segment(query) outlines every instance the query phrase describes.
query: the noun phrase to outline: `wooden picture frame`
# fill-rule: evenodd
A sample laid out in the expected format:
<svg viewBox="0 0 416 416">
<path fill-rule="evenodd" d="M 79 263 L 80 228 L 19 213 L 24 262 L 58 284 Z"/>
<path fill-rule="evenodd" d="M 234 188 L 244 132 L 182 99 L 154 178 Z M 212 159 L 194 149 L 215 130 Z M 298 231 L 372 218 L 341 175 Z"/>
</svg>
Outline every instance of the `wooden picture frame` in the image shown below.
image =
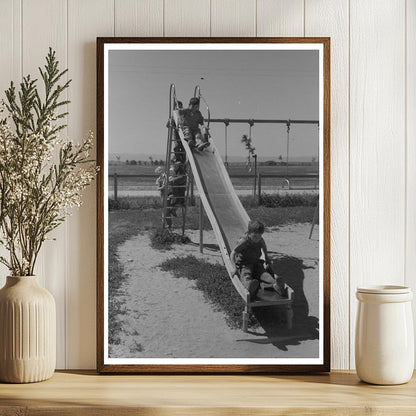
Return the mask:
<svg viewBox="0 0 416 416">
<path fill-rule="evenodd" d="M 100 168 L 97 190 L 97 368 L 100 373 L 282 373 L 330 371 L 330 38 L 97 38 L 97 158 Z M 253 203 L 243 200 L 255 219 L 271 224 L 263 236 L 269 247 L 277 247 L 271 262 L 271 273 L 284 291 L 280 298 L 264 281 L 252 285 L 253 280 L 242 283 L 242 248 L 234 257 L 238 231 L 241 237 L 249 219 L 231 180 L 244 182 L 247 175 L 253 188 Z M 167 261 L 168 252 L 148 248 L 149 234 L 166 244 L 167 229 L 181 222 L 183 235 L 189 221 L 199 222 L 199 249 L 215 247 L 216 265 L 198 255 L 197 229 L 191 229 L 193 244 L 183 245 L 193 254 L 175 254 L 180 260 L 164 272 L 151 256 L 153 252 Z M 187 127 L 189 112 L 180 109 L 192 95 L 198 98 L 205 123 L 211 127 L 209 136 L 191 136 Z M 198 314 L 207 305 L 226 319 L 242 319 L 243 331 L 232 323 L 229 330 L 234 338 L 228 344 L 229 333 L 207 329 Z M 257 204 L 268 197 L 264 190 L 288 201 L 298 194 L 307 207 L 258 209 Z M 140 191 L 128 200 L 123 198 L 123 179 L 134 193 L 140 187 L 136 181 L 138 175 L 151 188 L 153 208 L 145 207 Z M 229 294 L 221 307 L 218 292 L 210 295 L 184 279 L 184 264 L 193 260 L 196 265 L 188 278 L 201 278 L 201 284 Z M 155 195 L 155 161 L 165 173 L 160 174 L 161 196 Z M 182 195 L 175 194 L 175 179 L 182 174 L 185 178 Z M 254 172 L 233 175 L 233 171 L 244 170 L 243 150 Z M 211 142 L 207 149 L 194 150 L 192 139 Z M 258 326 L 249 327 L 248 316 L 254 309 Z M 198 191 L 200 208 L 187 206 Z M 204 232 L 204 210 L 213 230 Z M 242 311 L 232 312 L 224 309 L 240 303 Z M 278 223 L 276 212 L 284 212 L 286 222 Z M 235 275 L 231 258 L 236 261 L 241 275 Z M 204 245 L 204 234 L 218 239 Z M 185 305 L 182 316 L 175 308 L 178 303 Z M 247 134 L 239 135 L 242 124 Z M 196 185 L 192 195 L 191 178 Z M 167 134 L 160 137 L 161 126 Z M 254 148 L 259 148 L 259 162 Z M 230 124 L 234 130 L 231 135 L 228 131 Z"/>
</svg>

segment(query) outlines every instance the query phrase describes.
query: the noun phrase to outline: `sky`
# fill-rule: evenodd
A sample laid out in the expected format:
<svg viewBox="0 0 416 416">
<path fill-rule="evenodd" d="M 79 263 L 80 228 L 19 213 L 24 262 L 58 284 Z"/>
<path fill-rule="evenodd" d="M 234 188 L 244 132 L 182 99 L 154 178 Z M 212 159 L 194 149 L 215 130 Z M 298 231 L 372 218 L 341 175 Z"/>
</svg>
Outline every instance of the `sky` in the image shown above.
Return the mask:
<svg viewBox="0 0 416 416">
<path fill-rule="evenodd" d="M 169 87 L 171 83 L 175 84 L 177 97 L 186 106 L 193 95 L 195 86 L 200 85 L 202 94 L 210 108 L 211 118 L 286 119 L 319 120 L 319 58 L 317 50 L 206 50 L 202 51 L 142 50 L 111 50 L 109 54 L 109 151 L 110 159 L 116 155 L 134 154 L 165 155 L 167 132 L 166 123 L 169 116 Z M 286 126 L 282 124 L 255 124 L 252 129 L 253 144 L 259 157 L 286 157 Z M 318 125 L 292 125 L 290 132 L 290 156 L 304 158 L 319 157 Z M 248 134 L 248 124 L 229 124 L 227 156 L 246 156 L 247 152 L 240 140 L 243 134 Z M 225 124 L 211 123 L 211 136 L 223 156 L 225 149 Z M 201 103 L 201 113 L 206 117 L 206 106 Z"/>
</svg>

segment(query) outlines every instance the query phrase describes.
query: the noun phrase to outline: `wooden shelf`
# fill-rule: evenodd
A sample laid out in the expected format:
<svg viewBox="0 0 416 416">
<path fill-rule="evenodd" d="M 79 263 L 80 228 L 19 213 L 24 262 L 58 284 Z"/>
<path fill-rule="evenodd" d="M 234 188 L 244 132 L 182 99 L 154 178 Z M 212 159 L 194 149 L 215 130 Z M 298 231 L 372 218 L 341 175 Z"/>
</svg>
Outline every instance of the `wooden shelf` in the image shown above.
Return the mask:
<svg viewBox="0 0 416 416">
<path fill-rule="evenodd" d="M 369 414 L 382 415 L 416 415 L 416 376 L 407 384 L 396 386 L 375 386 L 361 383 L 354 372 L 334 372 L 322 375 L 222 376 L 215 375 L 211 376 L 119 375 L 98 375 L 92 371 L 55 372 L 52 379 L 40 383 L 16 385 L 0 383 L 0 415 L 106 415 L 173 415 L 177 416 L 196 415 L 268 415 L 333 415 L 344 416 Z"/>
</svg>

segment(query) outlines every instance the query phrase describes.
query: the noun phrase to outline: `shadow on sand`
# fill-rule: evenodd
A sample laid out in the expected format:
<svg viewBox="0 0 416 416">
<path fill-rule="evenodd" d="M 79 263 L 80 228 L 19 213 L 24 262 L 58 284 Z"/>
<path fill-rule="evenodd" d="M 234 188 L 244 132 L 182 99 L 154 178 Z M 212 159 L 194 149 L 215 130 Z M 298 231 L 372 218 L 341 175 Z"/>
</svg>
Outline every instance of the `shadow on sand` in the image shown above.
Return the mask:
<svg viewBox="0 0 416 416">
<path fill-rule="evenodd" d="M 285 283 L 292 288 L 294 292 L 293 309 L 294 313 L 293 322 L 293 328 L 289 330 L 286 326 L 286 317 L 284 311 L 278 307 L 255 308 L 253 312 L 265 333 L 261 335 L 254 331 L 248 331 L 248 333 L 259 336 L 259 339 L 241 340 L 260 344 L 272 344 L 282 351 L 287 351 L 289 345 L 299 345 L 302 341 L 319 339 L 319 319 L 313 316 L 309 316 L 309 305 L 303 289 L 305 279 L 304 270 L 312 267 L 304 265 L 302 259 L 293 256 L 289 256 L 279 253 L 269 251 L 269 254 L 272 259 L 272 268 L 275 274 L 282 278 Z M 204 249 L 210 251 L 219 252 L 219 246 L 216 244 L 203 244 Z M 198 242 L 191 242 L 192 245 L 199 246 Z"/>
<path fill-rule="evenodd" d="M 254 310 L 254 314 L 262 327 L 266 333 L 258 336 L 262 339 L 254 340 L 249 340 L 252 342 L 266 344 L 272 344 L 282 351 L 287 351 L 289 345 L 299 345 L 302 341 L 319 339 L 319 321 L 317 317 L 309 316 L 309 306 L 303 288 L 304 276 L 304 270 L 312 267 L 308 267 L 303 264 L 303 260 L 292 256 L 280 255 L 273 253 L 269 254 L 274 254 L 272 267 L 275 273 L 281 277 L 286 284 L 292 288 L 294 292 L 293 308 L 294 314 L 292 330 L 287 329 L 284 322 L 285 318 L 284 314 L 280 308 L 259 308 Z M 255 334 L 253 331 L 249 333 Z"/>
</svg>

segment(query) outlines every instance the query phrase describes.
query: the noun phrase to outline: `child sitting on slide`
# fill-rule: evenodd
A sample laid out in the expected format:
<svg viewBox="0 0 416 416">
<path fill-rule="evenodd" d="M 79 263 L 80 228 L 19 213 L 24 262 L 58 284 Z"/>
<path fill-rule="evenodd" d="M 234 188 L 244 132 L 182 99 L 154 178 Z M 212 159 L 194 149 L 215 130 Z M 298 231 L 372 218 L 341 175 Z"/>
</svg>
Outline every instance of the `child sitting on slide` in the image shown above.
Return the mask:
<svg viewBox="0 0 416 416">
<path fill-rule="evenodd" d="M 269 266 L 265 269 L 263 260 L 261 258 L 263 252 L 264 254 L 266 267 L 270 265 L 270 259 L 267 252 L 266 244 L 262 236 L 265 229 L 264 225 L 258 221 L 250 221 L 248 225 L 248 229 L 244 237 L 240 239 L 230 256 L 231 261 L 234 268 L 233 274 L 238 274 L 241 281 L 250 294 L 250 299 L 253 300 L 256 296 L 260 288 L 275 290 L 280 296 L 285 297 L 285 287 L 283 281 L 279 278 L 275 278 Z"/>
<path fill-rule="evenodd" d="M 203 135 L 201 132 L 200 126 L 204 126 L 204 120 L 199 108 L 200 101 L 198 97 L 194 97 L 190 99 L 188 109 L 179 109 L 180 121 L 185 140 L 187 141 L 191 149 L 203 150 L 210 145 L 208 138 L 208 134 L 206 131 Z"/>
</svg>

